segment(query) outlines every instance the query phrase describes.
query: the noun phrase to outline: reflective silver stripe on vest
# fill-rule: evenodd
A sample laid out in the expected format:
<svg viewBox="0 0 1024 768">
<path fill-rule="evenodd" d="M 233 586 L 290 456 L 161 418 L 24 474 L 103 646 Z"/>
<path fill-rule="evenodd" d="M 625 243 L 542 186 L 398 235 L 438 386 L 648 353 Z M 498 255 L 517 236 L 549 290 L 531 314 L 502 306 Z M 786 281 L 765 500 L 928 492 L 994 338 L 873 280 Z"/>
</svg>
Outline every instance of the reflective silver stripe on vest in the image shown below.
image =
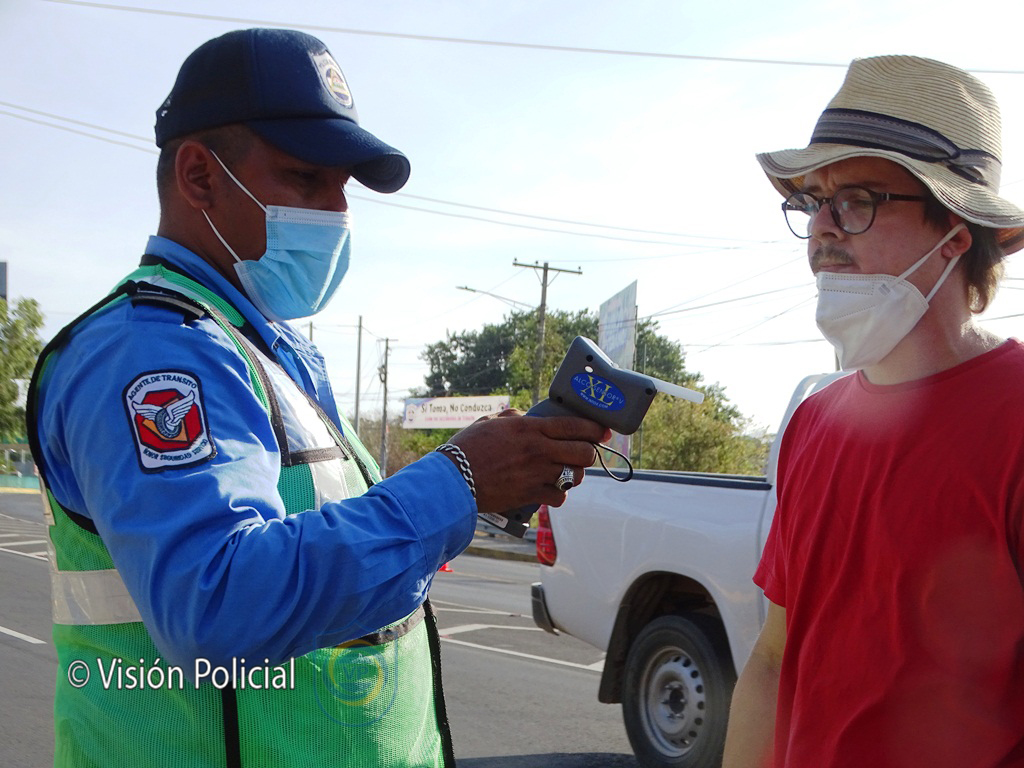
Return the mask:
<svg viewBox="0 0 1024 768">
<path fill-rule="evenodd" d="M 53 623 L 68 625 L 96 625 L 128 623 L 142 621 L 141 616 L 120 575 L 116 570 L 70 571 L 59 571 L 51 567 L 52 601 Z"/>
</svg>

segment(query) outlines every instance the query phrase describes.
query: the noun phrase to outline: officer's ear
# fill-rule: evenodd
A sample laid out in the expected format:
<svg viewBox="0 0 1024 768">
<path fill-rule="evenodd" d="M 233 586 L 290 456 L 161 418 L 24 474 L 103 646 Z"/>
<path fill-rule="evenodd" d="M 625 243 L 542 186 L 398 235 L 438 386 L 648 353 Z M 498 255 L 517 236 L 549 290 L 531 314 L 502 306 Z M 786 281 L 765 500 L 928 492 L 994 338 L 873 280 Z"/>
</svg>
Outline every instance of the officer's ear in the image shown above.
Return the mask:
<svg viewBox="0 0 1024 768">
<path fill-rule="evenodd" d="M 175 159 L 174 171 L 175 183 L 181 197 L 195 210 L 208 210 L 214 206 L 217 186 L 216 177 L 221 169 L 210 149 L 197 140 L 185 140 L 178 148 Z"/>
</svg>

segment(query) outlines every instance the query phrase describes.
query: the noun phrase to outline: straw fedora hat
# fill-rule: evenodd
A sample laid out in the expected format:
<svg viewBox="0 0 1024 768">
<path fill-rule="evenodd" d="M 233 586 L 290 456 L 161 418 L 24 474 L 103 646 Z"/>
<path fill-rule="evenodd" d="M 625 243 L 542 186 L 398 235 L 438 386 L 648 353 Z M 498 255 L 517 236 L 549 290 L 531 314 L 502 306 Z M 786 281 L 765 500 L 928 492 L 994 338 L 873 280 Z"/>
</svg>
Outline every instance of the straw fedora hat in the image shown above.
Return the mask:
<svg viewBox="0 0 1024 768">
<path fill-rule="evenodd" d="M 776 188 L 785 196 L 800 190 L 806 173 L 841 160 L 856 157 L 881 157 L 904 166 L 931 190 L 940 203 L 970 222 L 997 229 L 997 239 L 1007 254 L 1024 247 L 1024 210 L 998 195 L 1001 171 L 1001 133 L 999 108 L 992 94 L 981 81 L 962 70 L 934 60 L 911 56 L 894 55 L 855 59 L 849 67 L 845 81 L 820 118 L 807 148 L 757 154 L 757 159 Z"/>
</svg>

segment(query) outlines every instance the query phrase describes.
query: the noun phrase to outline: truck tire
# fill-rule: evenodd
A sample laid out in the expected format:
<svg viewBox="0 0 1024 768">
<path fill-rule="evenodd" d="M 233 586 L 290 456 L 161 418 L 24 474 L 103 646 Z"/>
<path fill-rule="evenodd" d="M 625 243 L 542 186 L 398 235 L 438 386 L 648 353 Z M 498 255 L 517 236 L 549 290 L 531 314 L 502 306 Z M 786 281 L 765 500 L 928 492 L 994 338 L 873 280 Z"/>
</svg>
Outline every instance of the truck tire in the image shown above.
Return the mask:
<svg viewBox="0 0 1024 768">
<path fill-rule="evenodd" d="M 686 616 L 666 615 L 651 621 L 639 634 L 629 650 L 625 669 L 622 706 L 625 728 L 634 752 L 643 768 L 716 768 L 721 765 L 730 703 L 736 677 L 727 648 L 727 641 L 720 622 L 708 616 L 690 613 Z"/>
</svg>

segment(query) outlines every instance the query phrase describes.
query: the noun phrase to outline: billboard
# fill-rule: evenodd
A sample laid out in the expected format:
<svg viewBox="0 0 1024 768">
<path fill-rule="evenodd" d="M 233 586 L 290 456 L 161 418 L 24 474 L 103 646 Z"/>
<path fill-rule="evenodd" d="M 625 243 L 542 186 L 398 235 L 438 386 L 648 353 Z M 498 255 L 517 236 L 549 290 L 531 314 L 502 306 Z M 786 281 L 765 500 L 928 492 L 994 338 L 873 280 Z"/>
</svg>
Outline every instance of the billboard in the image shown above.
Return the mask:
<svg viewBox="0 0 1024 768">
<path fill-rule="evenodd" d="M 620 367 L 633 370 L 635 354 L 637 303 L 636 304 L 637 282 L 633 283 L 600 305 L 598 346 Z"/>
<path fill-rule="evenodd" d="M 406 429 L 464 428 L 483 416 L 496 415 L 509 407 L 509 396 L 494 396 L 415 398 L 406 398 L 402 426 Z"/>
<path fill-rule="evenodd" d="M 637 282 L 635 281 L 600 305 L 598 345 L 612 361 L 622 368 L 633 370 L 636 344 L 637 292 Z M 614 433 L 608 445 L 630 457 L 631 437 Z M 624 461 L 613 455 L 606 455 L 605 459 L 609 466 L 624 467 Z"/>
</svg>

